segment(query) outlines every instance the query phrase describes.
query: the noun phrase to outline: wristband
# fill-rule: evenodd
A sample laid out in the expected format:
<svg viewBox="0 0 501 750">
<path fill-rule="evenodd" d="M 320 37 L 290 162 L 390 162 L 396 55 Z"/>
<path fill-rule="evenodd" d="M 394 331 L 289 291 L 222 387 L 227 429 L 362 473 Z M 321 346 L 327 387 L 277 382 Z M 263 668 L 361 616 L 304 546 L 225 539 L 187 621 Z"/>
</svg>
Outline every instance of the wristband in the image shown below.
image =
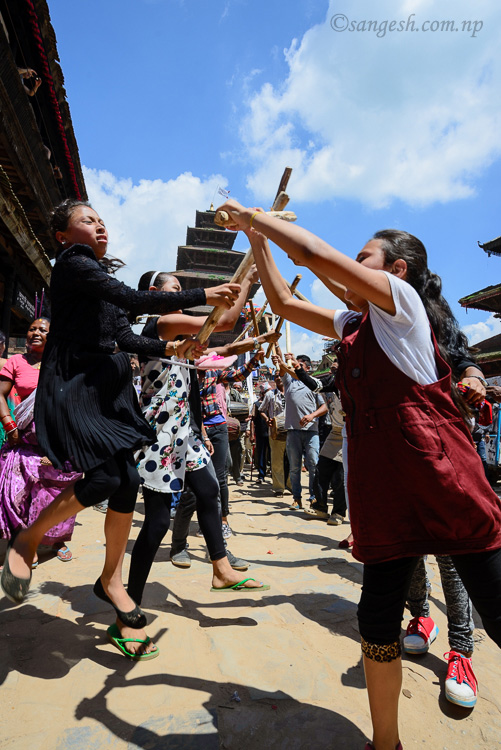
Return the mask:
<svg viewBox="0 0 501 750">
<path fill-rule="evenodd" d="M 258 351 L 262 348 L 262 346 L 260 342 L 258 341 L 257 337 L 254 337 L 253 340 L 254 349 Z"/>
<path fill-rule="evenodd" d="M 484 387 L 485 388 L 489 387 L 488 386 L 486 379 L 479 375 L 466 375 L 464 379 L 471 378 L 475 378 L 479 380 Z"/>
<path fill-rule="evenodd" d="M 249 226 L 249 228 L 252 228 L 252 224 L 254 219 L 258 213 L 261 213 L 257 211 L 253 213 L 250 219 Z"/>
<path fill-rule="evenodd" d="M 3 425 L 3 427 L 7 435 L 8 433 L 17 429 L 17 425 L 15 421 L 11 420 Z"/>
</svg>

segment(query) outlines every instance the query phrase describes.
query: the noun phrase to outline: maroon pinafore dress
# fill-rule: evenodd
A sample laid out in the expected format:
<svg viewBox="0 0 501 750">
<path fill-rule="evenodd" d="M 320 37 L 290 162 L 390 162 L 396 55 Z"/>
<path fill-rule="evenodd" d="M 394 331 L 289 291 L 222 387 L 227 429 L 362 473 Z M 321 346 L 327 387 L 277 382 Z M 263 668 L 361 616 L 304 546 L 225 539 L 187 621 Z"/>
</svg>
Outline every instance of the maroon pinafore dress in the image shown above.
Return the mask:
<svg viewBox="0 0 501 750">
<path fill-rule="evenodd" d="M 348 441 L 348 490 L 351 522 L 354 538 L 353 555 L 363 563 L 376 563 L 402 557 L 428 554 L 458 554 L 501 548 L 501 503 L 485 478 L 484 470 L 468 429 L 452 399 L 450 391 L 451 370 L 441 357 L 435 341 L 435 350 L 439 381 L 428 385 L 419 385 L 396 367 L 377 343 L 369 317 L 367 313 L 359 324 L 360 318 L 344 326 L 343 339 L 338 348 L 339 359 L 338 384 L 346 417 Z"/>
</svg>

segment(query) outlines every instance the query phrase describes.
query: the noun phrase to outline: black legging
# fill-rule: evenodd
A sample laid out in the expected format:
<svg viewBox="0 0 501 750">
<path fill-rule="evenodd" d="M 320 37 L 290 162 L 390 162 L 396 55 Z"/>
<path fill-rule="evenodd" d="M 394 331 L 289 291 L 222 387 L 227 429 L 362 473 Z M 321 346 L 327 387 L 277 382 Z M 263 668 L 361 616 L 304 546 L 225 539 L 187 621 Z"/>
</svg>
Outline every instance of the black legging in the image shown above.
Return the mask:
<svg viewBox="0 0 501 750">
<path fill-rule="evenodd" d="M 143 592 L 153 562 L 159 547 L 169 528 L 172 493 L 164 493 L 143 487 L 145 516 L 143 524 L 132 551 L 128 585 L 128 593 L 137 604 L 141 604 Z M 208 547 L 210 559 L 214 561 L 224 558 L 226 554 L 222 534 L 221 519 L 218 507 L 218 495 L 219 485 L 207 467 L 195 471 L 185 473 L 185 484 L 192 490 L 196 497 L 196 507 L 199 524 Z"/>
<path fill-rule="evenodd" d="M 206 428 L 207 435 L 212 444 L 214 451 L 211 457 L 212 463 L 215 470 L 219 486 L 222 510 L 222 517 L 225 518 L 229 515 L 229 493 L 227 481 L 227 461 L 229 441 L 228 438 L 228 430 L 226 422 L 213 425 L 207 425 Z"/>
<path fill-rule="evenodd" d="M 419 558 L 410 557 L 377 564 L 364 565 L 362 594 L 358 609 L 359 628 L 362 638 L 370 644 L 385 645 L 392 644 L 399 640 L 403 613 L 411 578 Z M 487 633 L 501 648 L 501 548 L 492 551 L 450 556 L 481 619 Z"/>
<path fill-rule="evenodd" d="M 140 481 L 132 451 L 128 450 L 122 450 L 102 464 L 86 472 L 84 478 L 77 481 L 74 486 L 74 494 L 81 505 L 88 507 L 101 503 L 109 497 L 108 507 L 112 510 L 121 513 L 133 513 Z"/>
</svg>

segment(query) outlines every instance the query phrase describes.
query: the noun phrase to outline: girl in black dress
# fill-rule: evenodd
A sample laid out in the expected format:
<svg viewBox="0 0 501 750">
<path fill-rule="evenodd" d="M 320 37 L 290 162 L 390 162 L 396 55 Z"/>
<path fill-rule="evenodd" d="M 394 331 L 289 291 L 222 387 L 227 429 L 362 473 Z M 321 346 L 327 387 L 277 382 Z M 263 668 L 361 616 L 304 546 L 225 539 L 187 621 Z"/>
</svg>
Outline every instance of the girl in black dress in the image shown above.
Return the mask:
<svg viewBox="0 0 501 750">
<path fill-rule="evenodd" d="M 107 631 L 110 639 L 125 654 L 137 659 L 153 658 L 159 652 L 143 632 L 147 618 L 128 595 L 122 583 L 122 565 L 140 479 L 133 458 L 133 450 L 155 441 L 155 434 L 142 416 L 133 387 L 128 352 L 160 357 L 171 355 L 183 356 L 191 341 L 174 342 L 156 341 L 132 333 L 125 311 L 159 313 L 207 304 L 232 307 L 240 289 L 239 285 L 226 284 L 207 290 L 200 289 L 176 293 L 144 291 L 139 292 L 127 287 L 109 274 L 103 262 L 108 242 L 107 231 L 101 218 L 87 203 L 67 199 L 53 213 L 52 228 L 60 247 L 51 278 L 52 324 L 43 358 L 35 408 L 38 443 L 56 468 L 61 468 L 68 459 L 75 470 L 85 472 L 84 478 L 62 492 L 29 528 L 19 533 L 7 551 L 1 582 L 5 594 L 16 603 L 22 602 L 28 591 L 31 578 L 31 565 L 39 542 L 48 529 L 86 508 L 110 498 L 105 522 L 106 552 L 104 568 L 94 587 L 95 595 L 112 604 L 117 613 L 116 624 Z M 115 355 L 115 342 L 123 351 Z"/>
</svg>

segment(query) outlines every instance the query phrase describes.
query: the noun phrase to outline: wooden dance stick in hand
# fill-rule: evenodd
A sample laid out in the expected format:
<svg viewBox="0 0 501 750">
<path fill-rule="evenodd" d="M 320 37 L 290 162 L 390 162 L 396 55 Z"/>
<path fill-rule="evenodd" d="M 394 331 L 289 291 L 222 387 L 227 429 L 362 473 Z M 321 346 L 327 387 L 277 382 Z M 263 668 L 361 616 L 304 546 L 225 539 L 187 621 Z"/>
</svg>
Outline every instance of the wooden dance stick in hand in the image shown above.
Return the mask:
<svg viewBox="0 0 501 750">
<path fill-rule="evenodd" d="M 203 344 L 207 342 L 224 313 L 226 308 L 221 306 L 213 308 L 207 319 L 195 338 L 195 340 Z M 254 259 L 252 249 L 249 249 L 232 278 L 230 283 L 236 283 L 241 284 L 249 272 L 251 267 L 254 263 Z M 192 351 L 185 356 L 192 358 Z"/>
<path fill-rule="evenodd" d="M 290 290 L 293 295 L 295 290 L 301 279 L 303 275 L 298 274 L 290 286 Z M 281 317 L 278 322 L 276 326 L 276 332 L 280 332 L 285 319 Z M 266 353 L 266 359 L 271 355 L 272 344 L 270 344 Z"/>
<path fill-rule="evenodd" d="M 269 211 L 264 213 L 268 216 L 272 216 L 274 218 L 278 218 L 283 220 L 292 222 L 296 221 L 297 217 L 295 213 L 290 211 Z M 229 214 L 225 211 L 218 210 L 215 215 L 214 222 L 217 225 L 222 227 L 231 226 L 232 220 Z"/>
<path fill-rule="evenodd" d="M 237 342 L 241 341 L 254 325 L 252 320 L 247 323 L 245 327 L 239 335 L 235 338 L 233 343 L 237 343 Z M 257 314 L 256 318 L 258 325 L 261 320 L 264 314 L 267 305 L 269 301 L 265 300 L 260 310 Z"/>
<path fill-rule="evenodd" d="M 252 300 L 249 300 L 250 311 L 251 315 L 251 319 L 253 324 L 254 330 L 254 335 L 255 337 L 259 336 L 259 328 L 254 307 L 253 302 Z"/>
</svg>

